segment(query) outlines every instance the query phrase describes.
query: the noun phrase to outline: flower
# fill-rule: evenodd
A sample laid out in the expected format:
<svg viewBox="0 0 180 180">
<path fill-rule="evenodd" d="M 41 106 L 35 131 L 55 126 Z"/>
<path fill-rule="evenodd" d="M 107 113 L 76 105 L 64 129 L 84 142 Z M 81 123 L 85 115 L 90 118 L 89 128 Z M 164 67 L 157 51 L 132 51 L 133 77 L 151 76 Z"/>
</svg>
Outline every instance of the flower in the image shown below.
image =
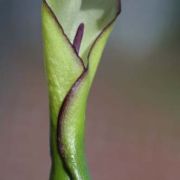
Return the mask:
<svg viewBox="0 0 180 180">
<path fill-rule="evenodd" d="M 84 153 L 84 130 L 86 106 L 87 97 L 99 63 L 105 45 L 116 19 L 120 12 L 120 4 L 119 0 L 44 0 L 42 8 L 42 24 L 44 44 L 45 66 L 48 82 L 50 109 L 51 127 L 50 131 L 51 152 L 52 159 L 51 180 L 64 180 L 68 179 L 79 180 L 85 180 L 89 179 Z"/>
</svg>

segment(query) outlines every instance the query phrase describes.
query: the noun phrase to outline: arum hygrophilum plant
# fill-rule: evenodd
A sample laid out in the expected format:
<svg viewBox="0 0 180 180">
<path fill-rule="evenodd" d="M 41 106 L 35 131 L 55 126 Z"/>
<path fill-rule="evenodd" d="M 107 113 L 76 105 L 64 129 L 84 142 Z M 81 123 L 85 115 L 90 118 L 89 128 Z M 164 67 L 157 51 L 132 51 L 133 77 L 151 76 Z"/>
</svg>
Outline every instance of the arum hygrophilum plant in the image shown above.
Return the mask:
<svg viewBox="0 0 180 180">
<path fill-rule="evenodd" d="M 84 131 L 85 121 L 86 103 L 89 91 L 100 59 L 105 45 L 113 26 L 115 20 L 120 12 L 120 4 L 119 0 L 43 0 L 42 15 L 43 33 L 45 57 L 45 64 L 48 80 L 50 109 L 50 140 L 52 163 L 50 178 L 50 180 L 86 180 L 90 179 L 88 174 L 84 151 Z"/>
</svg>

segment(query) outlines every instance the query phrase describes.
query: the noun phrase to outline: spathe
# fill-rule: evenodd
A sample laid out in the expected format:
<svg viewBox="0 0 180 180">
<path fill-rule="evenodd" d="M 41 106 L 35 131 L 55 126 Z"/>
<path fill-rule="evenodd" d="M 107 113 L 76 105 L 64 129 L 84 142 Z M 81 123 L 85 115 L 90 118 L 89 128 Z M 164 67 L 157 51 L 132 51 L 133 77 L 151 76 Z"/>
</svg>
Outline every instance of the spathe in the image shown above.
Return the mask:
<svg viewBox="0 0 180 180">
<path fill-rule="evenodd" d="M 50 134 L 52 165 L 50 180 L 70 180 L 88 180 L 89 178 L 84 152 L 84 128 L 86 107 L 89 90 L 93 80 L 107 40 L 112 30 L 114 22 L 120 12 L 120 3 L 116 0 L 60 0 L 44 0 L 42 8 L 42 24 L 44 44 L 45 64 L 48 82 L 50 109 L 51 127 Z"/>
</svg>

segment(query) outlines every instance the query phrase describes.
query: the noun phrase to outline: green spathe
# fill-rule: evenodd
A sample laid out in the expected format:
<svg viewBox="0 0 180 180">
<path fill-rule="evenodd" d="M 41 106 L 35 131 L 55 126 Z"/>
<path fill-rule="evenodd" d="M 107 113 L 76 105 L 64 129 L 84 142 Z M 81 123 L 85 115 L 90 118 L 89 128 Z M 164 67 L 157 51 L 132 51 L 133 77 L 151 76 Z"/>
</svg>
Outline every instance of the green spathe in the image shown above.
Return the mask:
<svg viewBox="0 0 180 180">
<path fill-rule="evenodd" d="M 88 174 L 84 151 L 84 133 L 86 105 L 88 94 L 105 45 L 110 33 L 112 30 L 113 23 L 120 11 L 120 3 L 116 0 L 90 0 L 43 0 L 42 13 L 43 35 L 44 42 L 45 64 L 48 81 L 50 108 L 50 117 L 51 121 L 50 136 L 52 163 L 50 180 L 86 180 L 90 179 Z M 75 49 L 73 46 L 73 41 L 78 28 L 82 22 L 84 26 L 84 31 L 79 53 Z"/>
</svg>

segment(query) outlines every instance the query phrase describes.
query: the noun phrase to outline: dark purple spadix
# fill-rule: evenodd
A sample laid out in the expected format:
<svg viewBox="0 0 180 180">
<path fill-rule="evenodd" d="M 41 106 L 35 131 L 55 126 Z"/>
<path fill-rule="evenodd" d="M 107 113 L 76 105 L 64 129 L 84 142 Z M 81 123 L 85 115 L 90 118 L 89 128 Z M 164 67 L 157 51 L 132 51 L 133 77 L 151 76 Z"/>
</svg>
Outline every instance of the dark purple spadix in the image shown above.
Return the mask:
<svg viewBox="0 0 180 180">
<path fill-rule="evenodd" d="M 78 55 L 79 53 L 79 52 L 82 40 L 84 32 L 84 23 L 81 23 L 78 28 L 73 42 L 73 46 L 75 49 L 77 53 Z"/>
</svg>

